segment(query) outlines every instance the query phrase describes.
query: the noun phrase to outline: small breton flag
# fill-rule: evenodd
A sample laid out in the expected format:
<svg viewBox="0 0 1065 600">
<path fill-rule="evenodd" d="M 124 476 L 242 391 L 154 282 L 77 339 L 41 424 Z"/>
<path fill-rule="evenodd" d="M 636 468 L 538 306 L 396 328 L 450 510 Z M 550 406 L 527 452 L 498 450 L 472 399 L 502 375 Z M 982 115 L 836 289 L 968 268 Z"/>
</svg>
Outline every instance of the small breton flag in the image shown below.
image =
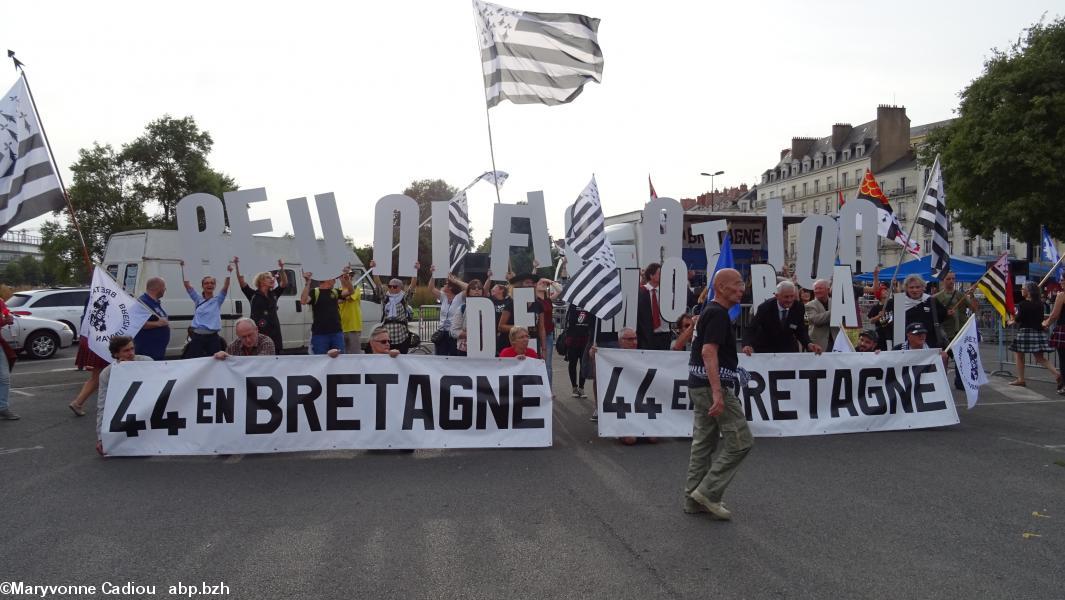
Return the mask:
<svg viewBox="0 0 1065 600">
<path fill-rule="evenodd" d="M 1003 252 L 976 284 L 988 301 L 1000 315 L 1004 325 L 1015 312 L 1013 300 L 1012 287 L 1010 283 L 1009 267 L 1007 253 Z"/>
<path fill-rule="evenodd" d="M 944 188 L 939 155 L 933 165 L 923 201 L 917 217 L 917 222 L 932 230 L 931 253 L 931 273 L 936 279 L 941 279 L 950 271 L 950 247 L 948 239 L 948 234 L 950 227 L 946 209 Z"/>
<path fill-rule="evenodd" d="M 623 299 L 621 281 L 614 252 L 605 235 L 605 223 L 596 182 L 594 176 L 573 205 L 571 224 L 566 236 L 566 245 L 585 262 L 566 284 L 561 299 L 587 310 L 602 320 L 612 319 L 621 309 Z"/>
</svg>

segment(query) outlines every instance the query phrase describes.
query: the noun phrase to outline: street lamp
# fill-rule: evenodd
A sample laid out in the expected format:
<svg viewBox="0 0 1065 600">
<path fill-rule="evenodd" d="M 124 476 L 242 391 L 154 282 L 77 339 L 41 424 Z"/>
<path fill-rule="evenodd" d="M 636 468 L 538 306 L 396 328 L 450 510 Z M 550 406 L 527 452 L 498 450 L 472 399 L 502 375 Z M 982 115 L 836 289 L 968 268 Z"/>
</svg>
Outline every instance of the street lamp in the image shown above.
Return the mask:
<svg viewBox="0 0 1065 600">
<path fill-rule="evenodd" d="M 713 178 L 720 175 L 724 174 L 724 170 L 720 170 L 712 173 L 702 172 L 701 175 L 703 176 L 707 176 L 711 178 L 711 211 L 715 210 L 715 192 L 713 182 Z"/>
</svg>

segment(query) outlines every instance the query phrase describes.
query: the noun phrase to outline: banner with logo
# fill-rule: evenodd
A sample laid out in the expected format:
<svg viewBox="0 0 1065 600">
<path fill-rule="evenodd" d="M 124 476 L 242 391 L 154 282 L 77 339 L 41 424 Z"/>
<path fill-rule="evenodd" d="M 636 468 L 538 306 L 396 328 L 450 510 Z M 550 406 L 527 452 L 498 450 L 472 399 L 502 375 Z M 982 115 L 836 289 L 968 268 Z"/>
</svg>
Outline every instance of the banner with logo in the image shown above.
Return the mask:
<svg viewBox="0 0 1065 600">
<path fill-rule="evenodd" d="M 94 270 L 89 299 L 80 329 L 80 335 L 86 337 L 91 350 L 108 362 L 113 361 L 108 347 L 111 338 L 118 335 L 134 337 L 152 314 L 150 310 L 127 292 L 105 271 L 98 266 Z"/>
<path fill-rule="evenodd" d="M 935 349 L 873 353 L 811 353 L 739 355 L 740 365 L 751 376 L 740 395 L 752 433 L 759 437 L 815 435 L 912 429 L 953 425 L 960 422 L 941 356 Z M 692 403 L 688 387 L 688 352 L 598 349 L 595 359 L 599 412 L 598 425 L 600 437 L 690 437 L 692 432 Z"/>
<path fill-rule="evenodd" d="M 321 356 L 232 357 L 222 361 L 211 358 L 156 362 L 121 362 L 112 366 L 100 433 L 105 454 L 125 456 L 172 454 L 194 455 L 260 453 L 345 449 L 375 449 L 545 447 L 552 444 L 552 398 L 543 361 L 532 359 L 464 358 L 423 356 L 343 355 L 336 358 Z"/>
</svg>

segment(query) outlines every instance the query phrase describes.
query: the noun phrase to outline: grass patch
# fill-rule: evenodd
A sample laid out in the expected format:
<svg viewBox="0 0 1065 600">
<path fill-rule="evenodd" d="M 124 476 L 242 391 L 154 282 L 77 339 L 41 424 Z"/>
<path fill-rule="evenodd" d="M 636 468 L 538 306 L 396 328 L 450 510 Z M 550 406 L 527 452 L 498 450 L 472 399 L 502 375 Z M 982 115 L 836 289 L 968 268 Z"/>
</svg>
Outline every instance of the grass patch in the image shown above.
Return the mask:
<svg viewBox="0 0 1065 600">
<path fill-rule="evenodd" d="M 1062 467 L 1065 467 L 1065 460 L 1062 460 L 1058 459 L 1060 460 L 1055 460 L 1054 463 L 1055 464 Z"/>
</svg>

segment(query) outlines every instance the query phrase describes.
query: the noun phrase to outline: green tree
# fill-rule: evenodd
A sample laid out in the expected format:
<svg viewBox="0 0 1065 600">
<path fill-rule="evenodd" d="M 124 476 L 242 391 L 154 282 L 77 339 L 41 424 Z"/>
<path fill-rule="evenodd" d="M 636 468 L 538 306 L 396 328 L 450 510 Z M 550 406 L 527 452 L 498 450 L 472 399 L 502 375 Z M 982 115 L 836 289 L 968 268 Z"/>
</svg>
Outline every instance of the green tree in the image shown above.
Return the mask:
<svg viewBox="0 0 1065 600">
<path fill-rule="evenodd" d="M 3 275 L 5 283 L 11 286 L 18 286 L 23 284 L 24 275 L 18 261 L 12 261 L 5 266 Z"/>
<path fill-rule="evenodd" d="M 177 119 L 165 116 L 148 124 L 144 134 L 117 152 L 112 146 L 94 143 L 92 147 L 80 150 L 77 162 L 71 166 L 73 181 L 68 191 L 92 263 L 102 260 L 107 241 L 113 233 L 148 227 L 175 228 L 174 210 L 178 200 L 191 193 L 204 192 L 221 197 L 225 191 L 237 189 L 233 178 L 209 168 L 206 158 L 212 144 L 209 134 L 200 131 L 192 117 Z M 42 225 L 43 278 L 59 283 L 88 283 L 91 273 L 84 260 L 80 236 L 72 223 L 53 221 Z"/>
<path fill-rule="evenodd" d="M 1026 30 L 1018 41 L 1005 51 L 995 49 L 984 65 L 984 72 L 960 93 L 961 101 L 957 119 L 948 125 L 930 132 L 921 160 L 930 165 L 936 153 L 940 153 L 947 194 L 947 205 L 966 229 L 983 237 L 990 237 L 996 228 L 1033 245 L 1038 243 L 1040 224 L 1045 224 L 1052 235 L 1059 239 L 1065 236 L 1065 211 L 1061 207 L 1061 193 L 1065 186 L 1065 83 L 1065 18 L 1046 24 L 1039 22 Z"/>
<path fill-rule="evenodd" d="M 431 203 L 435 201 L 449 201 L 459 190 L 440 179 L 432 180 L 426 179 L 412 182 L 403 193 L 415 200 L 419 208 L 419 224 L 431 216 Z M 428 226 L 419 229 L 418 238 L 418 261 L 422 264 L 419 273 L 419 279 L 425 281 L 429 276 L 432 263 L 431 252 L 432 239 L 431 230 Z M 436 277 L 441 278 L 446 277 L 449 265 L 437 265 Z M 398 227 L 393 234 L 398 236 Z M 396 266 L 393 258 L 393 269 Z"/>
<path fill-rule="evenodd" d="M 188 194 L 205 191 L 221 198 L 223 192 L 236 189 L 234 180 L 225 174 L 214 171 L 208 165 L 207 157 L 214 143 L 209 133 L 201 130 L 191 116 L 178 119 L 166 115 L 146 125 L 145 133 L 123 148 L 120 158 L 128 168 L 132 190 L 141 201 L 148 201 L 158 206 L 161 213 L 152 219 L 157 227 L 172 228 L 176 226 L 175 210 L 177 202 Z"/>
<path fill-rule="evenodd" d="M 42 273 L 42 266 L 40 262 L 36 257 L 30 255 L 26 255 L 19 258 L 17 262 L 22 273 L 22 283 L 33 286 L 40 286 L 43 278 Z"/>
</svg>

